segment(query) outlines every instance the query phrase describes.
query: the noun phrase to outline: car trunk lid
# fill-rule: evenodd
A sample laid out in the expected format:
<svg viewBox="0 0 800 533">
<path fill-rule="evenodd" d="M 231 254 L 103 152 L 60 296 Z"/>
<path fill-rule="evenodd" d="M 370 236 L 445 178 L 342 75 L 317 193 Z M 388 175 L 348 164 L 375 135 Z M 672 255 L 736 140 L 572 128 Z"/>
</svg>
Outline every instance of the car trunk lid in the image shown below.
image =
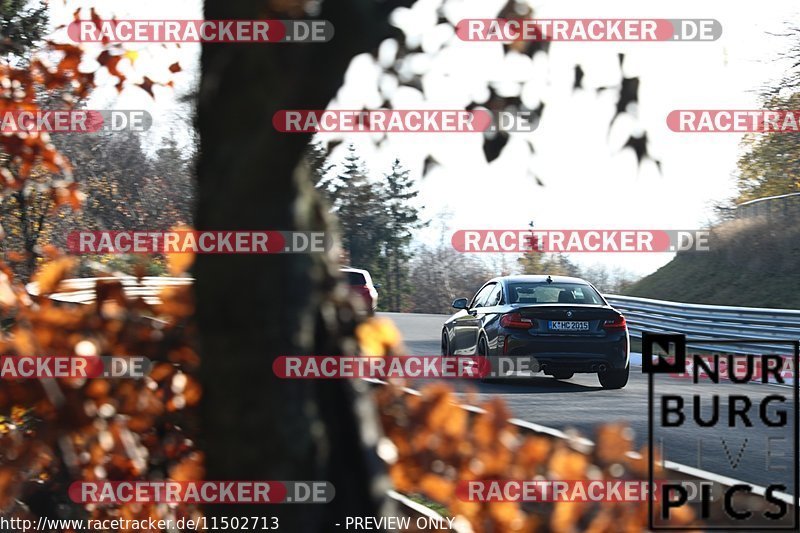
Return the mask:
<svg viewBox="0 0 800 533">
<path fill-rule="evenodd" d="M 620 313 L 608 306 L 595 305 L 549 304 L 523 305 L 513 305 L 515 313 L 532 323 L 531 331 L 543 335 L 604 335 L 609 327 L 624 327 Z"/>
</svg>

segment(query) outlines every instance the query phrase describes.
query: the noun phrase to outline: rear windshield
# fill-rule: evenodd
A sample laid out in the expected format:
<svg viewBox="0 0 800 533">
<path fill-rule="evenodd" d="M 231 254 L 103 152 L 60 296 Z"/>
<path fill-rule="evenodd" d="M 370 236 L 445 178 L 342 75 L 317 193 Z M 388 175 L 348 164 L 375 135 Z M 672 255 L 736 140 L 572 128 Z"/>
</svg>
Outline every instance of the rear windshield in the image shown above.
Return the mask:
<svg viewBox="0 0 800 533">
<path fill-rule="evenodd" d="M 601 296 L 589 285 L 577 283 L 516 282 L 508 284 L 509 303 L 532 304 L 556 303 L 593 304 L 604 304 Z"/>
<path fill-rule="evenodd" d="M 362 273 L 356 272 L 345 272 L 349 285 L 366 285 L 367 283 L 365 277 Z"/>
</svg>

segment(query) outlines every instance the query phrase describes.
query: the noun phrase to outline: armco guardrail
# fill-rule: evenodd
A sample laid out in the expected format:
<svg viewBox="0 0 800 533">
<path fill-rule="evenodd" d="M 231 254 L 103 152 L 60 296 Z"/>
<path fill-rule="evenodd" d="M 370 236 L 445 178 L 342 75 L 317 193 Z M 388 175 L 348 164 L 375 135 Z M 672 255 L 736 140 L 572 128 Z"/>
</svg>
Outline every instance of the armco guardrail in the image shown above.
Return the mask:
<svg viewBox="0 0 800 533">
<path fill-rule="evenodd" d="M 643 331 L 671 333 L 682 333 L 695 340 L 710 339 L 742 339 L 742 343 L 730 346 L 725 350 L 732 353 L 777 353 L 791 355 L 793 348 L 759 343 L 757 339 L 792 340 L 800 339 L 800 310 L 793 310 L 692 304 L 617 295 L 603 295 L 611 304 L 625 315 L 631 335 L 638 338 Z M 55 300 L 79 303 L 88 303 L 94 299 L 94 282 L 99 279 L 120 281 L 129 297 L 139 296 L 149 303 L 157 303 L 160 290 L 166 287 L 191 284 L 194 279 L 186 277 L 147 277 L 139 279 L 132 276 L 74 279 L 62 281 L 56 294 L 49 296 Z M 719 346 L 707 345 L 696 342 L 689 345 L 697 349 L 719 350 Z M 32 295 L 38 294 L 36 283 L 30 283 L 27 288 Z"/>
<path fill-rule="evenodd" d="M 623 313 L 628 323 L 631 336 L 640 338 L 643 331 L 670 333 L 683 333 L 699 342 L 689 343 L 696 349 L 719 351 L 719 345 L 703 345 L 701 339 L 742 339 L 741 343 L 726 347 L 727 352 L 742 354 L 769 353 L 792 354 L 792 348 L 788 343 L 785 347 L 772 344 L 760 344 L 757 339 L 790 340 L 800 339 L 800 311 L 779 309 L 721 306 L 681 303 L 643 298 L 614 295 L 604 295 L 611 305 Z"/>
<path fill-rule="evenodd" d="M 800 193 L 792 193 L 788 194 L 761 198 L 742 203 L 737 206 L 735 211 L 736 217 L 745 219 L 759 217 L 764 217 L 770 220 L 777 219 L 795 219 L 800 218 Z"/>
<path fill-rule="evenodd" d="M 150 304 L 159 303 L 158 294 L 165 288 L 193 284 L 193 278 L 185 277 L 159 277 L 151 276 L 140 278 L 132 276 L 112 276 L 114 277 L 91 278 L 79 278 L 63 280 L 59 285 L 56 293 L 49 295 L 52 300 L 75 303 L 88 303 L 94 300 L 95 294 L 95 285 L 98 280 L 117 281 L 121 283 L 124 291 L 128 297 L 140 297 Z M 40 295 L 37 282 L 31 282 L 26 287 L 27 292 L 35 296 Z"/>
</svg>

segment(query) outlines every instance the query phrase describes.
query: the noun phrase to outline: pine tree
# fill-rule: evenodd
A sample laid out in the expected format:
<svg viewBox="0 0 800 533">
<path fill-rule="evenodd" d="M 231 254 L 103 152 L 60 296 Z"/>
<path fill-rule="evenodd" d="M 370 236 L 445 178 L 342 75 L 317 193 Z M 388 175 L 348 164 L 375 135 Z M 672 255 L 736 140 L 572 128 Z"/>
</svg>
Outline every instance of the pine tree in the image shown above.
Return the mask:
<svg viewBox="0 0 800 533">
<path fill-rule="evenodd" d="M 532 233 L 529 240 L 530 249 L 524 253 L 517 261 L 523 274 L 541 274 L 545 272 L 545 260 L 544 255 L 540 249 L 540 244 Z M 533 221 L 530 222 L 531 232 L 533 229 Z"/>
<path fill-rule="evenodd" d="M 524 274 L 542 274 L 581 277 L 581 269 L 563 254 L 555 253 L 545 254 L 536 250 L 532 250 L 525 253 L 518 261 Z"/>
<path fill-rule="evenodd" d="M 517 261 L 523 274 L 545 275 L 581 276 L 581 269 L 564 255 L 559 253 L 545 253 L 541 251 L 541 245 L 532 234 L 530 244 L 531 249 L 525 252 Z"/>
<path fill-rule="evenodd" d="M 421 220 L 418 209 L 410 203 L 420 192 L 414 188 L 414 183 L 410 176 L 409 170 L 403 167 L 398 159 L 395 159 L 390 173 L 385 176 L 384 201 L 387 217 L 386 239 L 384 252 L 385 272 L 386 285 L 384 291 L 390 310 L 401 311 L 403 295 L 407 292 L 408 266 L 411 254 L 409 248 L 415 230 L 423 227 L 427 224 Z"/>
<path fill-rule="evenodd" d="M 381 187 L 370 182 L 367 176 L 363 162 L 351 144 L 342 169 L 331 182 L 330 196 L 333 200 L 333 211 L 337 216 L 341 227 L 343 245 L 349 257 L 349 264 L 357 268 L 364 268 L 370 270 L 374 277 L 380 277 L 380 256 L 382 244 L 385 240 L 387 223 L 386 211 L 381 204 L 382 196 Z"/>
<path fill-rule="evenodd" d="M 310 170 L 310 175 L 315 187 L 327 196 L 328 190 L 328 183 L 330 179 L 330 172 L 335 166 L 330 162 L 328 151 L 323 143 L 318 140 L 311 140 L 304 155 L 304 159 Z"/>
</svg>

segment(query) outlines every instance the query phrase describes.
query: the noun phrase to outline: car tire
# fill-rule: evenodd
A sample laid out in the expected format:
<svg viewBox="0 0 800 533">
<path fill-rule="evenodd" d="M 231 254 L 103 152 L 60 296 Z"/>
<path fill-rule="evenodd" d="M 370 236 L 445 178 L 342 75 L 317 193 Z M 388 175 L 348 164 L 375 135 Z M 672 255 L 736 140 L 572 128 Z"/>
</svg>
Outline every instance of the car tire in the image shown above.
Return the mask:
<svg viewBox="0 0 800 533">
<path fill-rule="evenodd" d="M 574 376 L 574 372 L 562 371 L 558 371 L 560 372 L 554 372 L 552 375 L 555 379 L 560 380 L 566 380 L 571 378 Z"/>
<path fill-rule="evenodd" d="M 446 330 L 443 330 L 442 334 L 441 345 L 441 355 L 444 357 L 448 357 L 452 356 L 449 343 L 449 337 Z"/>
<path fill-rule="evenodd" d="M 626 386 L 629 376 L 630 366 L 628 365 L 622 369 L 612 369 L 598 373 L 598 378 L 601 385 L 604 389 L 620 389 Z"/>
<path fill-rule="evenodd" d="M 491 381 L 494 370 L 491 364 L 488 354 L 488 344 L 485 337 L 481 336 L 478 342 L 477 356 L 486 360 L 486 364 L 489 371 L 489 374 L 480 378 L 481 381 L 485 383 Z"/>
</svg>

